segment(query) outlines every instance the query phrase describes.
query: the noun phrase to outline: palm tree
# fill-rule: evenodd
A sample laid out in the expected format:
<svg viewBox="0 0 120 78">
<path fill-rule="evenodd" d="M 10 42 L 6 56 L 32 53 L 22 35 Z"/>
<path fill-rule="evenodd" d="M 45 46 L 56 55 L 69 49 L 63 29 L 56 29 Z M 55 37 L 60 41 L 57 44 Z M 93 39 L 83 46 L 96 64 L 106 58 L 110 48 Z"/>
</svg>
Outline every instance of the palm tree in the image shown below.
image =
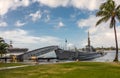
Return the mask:
<svg viewBox="0 0 120 78">
<path fill-rule="evenodd" d="M 96 24 L 96 26 L 103 22 L 108 22 L 106 21 L 110 20 L 110 28 L 114 28 L 115 39 L 116 47 L 116 53 L 114 61 L 113 59 L 114 62 L 118 62 L 118 43 L 117 38 L 116 25 L 116 18 L 119 22 L 120 20 L 120 5 L 116 6 L 115 1 L 111 0 L 107 0 L 106 2 L 101 4 L 99 10 L 96 14 L 96 16 L 101 17 L 101 20 L 100 18 Z"/>
<path fill-rule="evenodd" d="M 2 55 L 6 53 L 7 51 L 8 44 L 6 43 L 5 43 L 4 39 L 0 37 L 0 54 L 2 58 Z"/>
</svg>

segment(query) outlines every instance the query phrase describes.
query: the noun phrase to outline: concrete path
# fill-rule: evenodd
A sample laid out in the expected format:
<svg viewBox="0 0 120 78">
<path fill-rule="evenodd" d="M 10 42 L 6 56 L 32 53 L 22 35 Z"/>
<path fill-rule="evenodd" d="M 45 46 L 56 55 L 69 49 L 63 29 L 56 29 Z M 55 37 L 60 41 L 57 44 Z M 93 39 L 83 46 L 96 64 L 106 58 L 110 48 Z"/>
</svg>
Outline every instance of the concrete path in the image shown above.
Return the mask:
<svg viewBox="0 0 120 78">
<path fill-rule="evenodd" d="M 17 66 L 5 67 L 0 68 L 0 70 L 4 70 L 17 68 L 26 67 L 31 65 L 20 65 L 22 66 Z"/>
</svg>

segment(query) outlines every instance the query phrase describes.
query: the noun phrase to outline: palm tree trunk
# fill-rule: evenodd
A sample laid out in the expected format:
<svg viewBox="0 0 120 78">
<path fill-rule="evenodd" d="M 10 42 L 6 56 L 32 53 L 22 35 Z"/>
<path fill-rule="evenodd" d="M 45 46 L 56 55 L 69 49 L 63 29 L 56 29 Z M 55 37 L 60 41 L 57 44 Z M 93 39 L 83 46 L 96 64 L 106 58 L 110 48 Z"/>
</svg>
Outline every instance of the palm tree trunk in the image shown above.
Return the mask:
<svg viewBox="0 0 120 78">
<path fill-rule="evenodd" d="M 114 23 L 114 30 L 115 38 L 116 48 L 116 52 L 115 59 L 112 61 L 117 62 L 118 62 L 118 46 L 117 35 L 115 21 Z"/>
</svg>

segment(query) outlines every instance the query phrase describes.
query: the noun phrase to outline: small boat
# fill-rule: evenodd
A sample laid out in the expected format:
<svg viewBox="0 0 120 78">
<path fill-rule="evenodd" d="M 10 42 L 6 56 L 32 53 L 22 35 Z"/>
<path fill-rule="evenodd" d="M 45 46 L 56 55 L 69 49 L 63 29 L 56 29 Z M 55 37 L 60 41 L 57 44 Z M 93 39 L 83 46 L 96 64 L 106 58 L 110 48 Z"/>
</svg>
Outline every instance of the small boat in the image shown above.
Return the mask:
<svg viewBox="0 0 120 78">
<path fill-rule="evenodd" d="M 85 60 L 89 60 L 100 57 L 106 55 L 106 53 L 104 53 L 104 51 L 95 52 L 97 51 L 90 45 L 90 41 L 89 32 L 88 33 L 88 46 L 87 44 L 85 48 L 82 48 L 84 49 L 80 51 L 80 50 L 73 51 L 69 50 L 65 50 L 58 48 L 60 49 L 55 50 L 56 55 L 58 60 L 81 60 L 81 61 Z"/>
</svg>

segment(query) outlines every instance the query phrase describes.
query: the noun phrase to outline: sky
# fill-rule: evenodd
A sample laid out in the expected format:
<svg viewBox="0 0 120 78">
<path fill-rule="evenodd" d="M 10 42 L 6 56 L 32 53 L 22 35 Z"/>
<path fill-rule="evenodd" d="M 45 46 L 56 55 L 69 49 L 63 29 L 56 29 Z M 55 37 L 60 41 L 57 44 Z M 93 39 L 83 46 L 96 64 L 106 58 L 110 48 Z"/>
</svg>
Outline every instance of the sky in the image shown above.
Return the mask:
<svg viewBox="0 0 120 78">
<path fill-rule="evenodd" d="M 95 15 L 99 8 L 100 4 L 106 1 L 107 0 L 0 0 L 0 37 L 3 37 L 8 44 L 12 39 L 13 45 L 15 47 L 25 48 L 29 48 L 29 50 L 35 49 L 46 46 L 55 45 L 59 45 L 60 47 L 64 47 L 65 45 L 65 41 L 67 38 L 67 46 L 72 48 L 75 47 L 80 48 L 84 47 L 87 43 L 87 35 L 88 31 L 90 32 L 91 44 L 95 47 L 108 47 L 115 46 L 114 35 L 113 29 L 109 29 L 109 20 L 107 23 L 103 23 L 96 27 L 95 25 L 99 17 L 96 17 Z M 118 43 L 120 47 L 120 25 L 118 21 L 117 22 L 117 27 Z M 120 4 L 120 0 L 115 0 L 117 6 Z"/>
</svg>

